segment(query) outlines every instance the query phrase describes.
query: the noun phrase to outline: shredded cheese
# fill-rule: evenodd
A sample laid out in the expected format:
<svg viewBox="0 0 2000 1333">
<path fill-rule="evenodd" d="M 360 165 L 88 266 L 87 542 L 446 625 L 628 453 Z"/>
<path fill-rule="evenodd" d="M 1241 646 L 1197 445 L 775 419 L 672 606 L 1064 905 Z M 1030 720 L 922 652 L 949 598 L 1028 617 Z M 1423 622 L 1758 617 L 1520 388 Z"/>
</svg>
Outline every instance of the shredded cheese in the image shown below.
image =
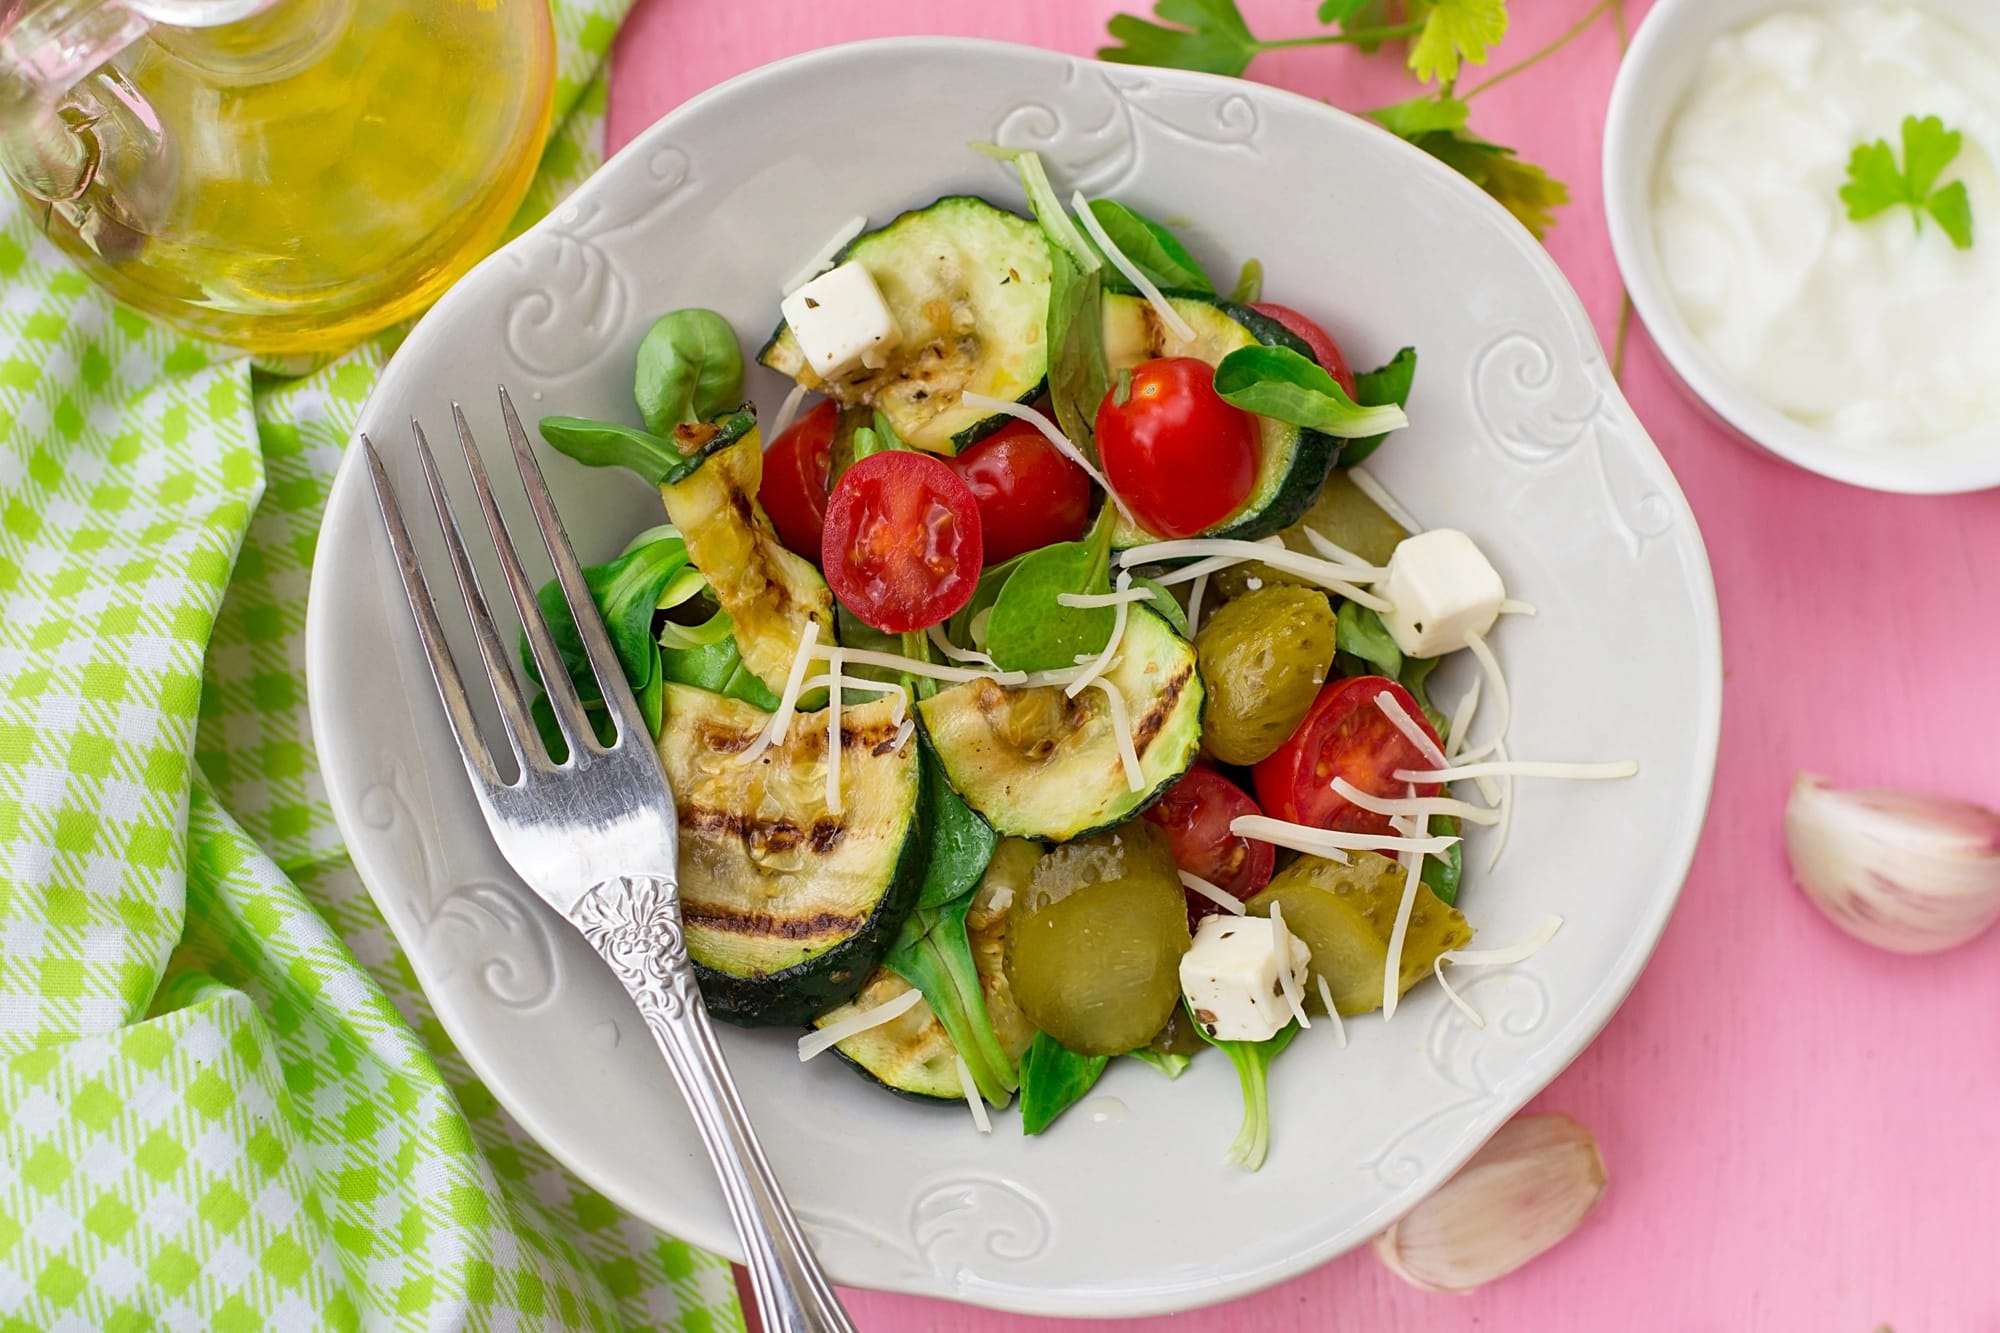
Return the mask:
<svg viewBox="0 0 2000 1333">
<path fill-rule="evenodd" d="M 952 643 L 940 623 L 930 626 L 927 632 L 930 641 L 935 648 L 950 661 L 977 663 L 997 670 L 997 665 L 990 656 L 974 649 L 961 648 Z"/>
<path fill-rule="evenodd" d="M 1374 566 L 1360 556 L 1337 544 L 1313 528 L 1301 528 L 1308 543 L 1324 558 L 1353 568 L 1357 571 L 1356 582 L 1379 582 L 1387 578 L 1388 570 Z M 1358 572 L 1367 571 L 1365 578 Z"/>
<path fill-rule="evenodd" d="M 872 666 L 953 683 L 990 679 L 1001 685 L 1020 685 L 1028 680 L 1027 672 L 1013 671 L 980 670 L 939 665 L 885 651 L 843 648 L 839 649 L 846 663 Z M 828 649 L 819 649 L 817 654 L 824 656 Z"/>
<path fill-rule="evenodd" d="M 955 1054 L 954 1059 L 960 1088 L 969 1108 L 976 1127 L 981 1134 L 990 1134 L 992 1130 L 990 1119 L 983 1101 L 978 1092 L 970 1070 L 962 1055 Z"/>
<path fill-rule="evenodd" d="M 1448 758 L 1456 759 L 1465 747 L 1471 722 L 1476 714 L 1480 699 L 1481 680 L 1475 678 L 1471 686 L 1461 698 L 1450 720 L 1446 751 Z"/>
<path fill-rule="evenodd" d="M 1154 600 L 1155 592 L 1149 588 L 1130 589 L 1130 573 L 1123 573 L 1121 577 L 1122 590 L 1100 594 L 1059 593 L 1056 599 L 1059 605 L 1081 609 L 1092 609 L 1117 606 Z"/>
<path fill-rule="evenodd" d="M 1502 778 L 1519 777 L 1578 780 L 1612 780 L 1633 777 L 1639 772 L 1639 765 L 1632 760 L 1598 763 L 1577 763 L 1544 761 L 1496 759 L 1486 761 L 1453 765 L 1435 770 L 1397 770 L 1393 776 L 1400 781 L 1423 784 L 1489 777 Z"/>
<path fill-rule="evenodd" d="M 1274 950 L 1277 956 L 1281 992 L 1301 1030 L 1310 1029 L 1311 1023 L 1303 1004 L 1304 992 L 1292 968 L 1291 942 L 1292 937 L 1283 919 L 1281 903 L 1273 900 L 1269 918 L 1272 925 Z"/>
<path fill-rule="evenodd" d="M 1467 637 L 1467 647 L 1481 666 L 1484 679 L 1490 686 L 1490 696 L 1498 719 L 1490 738 L 1482 745 L 1466 751 L 1463 758 L 1476 759 L 1493 752 L 1505 739 L 1511 723 L 1511 697 L 1505 678 L 1497 658 L 1482 636 L 1471 632 Z"/>
<path fill-rule="evenodd" d="M 1288 822 L 1261 815 L 1244 815 L 1232 819 L 1229 830 L 1236 835 L 1285 847 L 1305 853 L 1345 861 L 1344 852 L 1351 850 L 1404 853 L 1442 854 L 1461 839 L 1449 836 L 1390 836 L 1323 829 Z"/>
<path fill-rule="evenodd" d="M 1028 405 L 967 390 L 960 393 L 960 402 L 977 410 L 1009 416 L 1034 426 L 1062 454 L 1086 473 L 1107 495 L 1126 518 L 1137 522 L 1100 471 L 1047 415 Z"/>
<path fill-rule="evenodd" d="M 1354 576 L 1368 573 L 1316 557 L 1299 554 L 1280 544 L 1273 546 L 1233 539 L 1197 538 L 1158 542 L 1131 548 L 1118 555 L 1119 564 L 1128 567 L 1167 559 L 1227 555 L 1235 557 L 1230 563 L 1260 562 L 1305 579 L 1378 612 L 1391 609 L 1391 603 L 1355 585 Z"/>
<path fill-rule="evenodd" d="M 1328 984 L 1324 975 L 1315 973 L 1315 980 L 1318 992 L 1332 1024 L 1338 1047 L 1345 1050 L 1348 1044 L 1343 1021 L 1336 1006 Z"/>
<path fill-rule="evenodd" d="M 788 731 L 821 628 L 818 620 L 808 619 L 795 652 L 778 708 L 756 740 L 738 758 L 738 763 L 746 765 L 759 761 L 766 751 Z"/>
<path fill-rule="evenodd" d="M 1363 810 L 1392 817 L 1412 817 L 1420 815 L 1448 815 L 1479 825 L 1490 825 L 1498 822 L 1500 815 L 1496 810 L 1443 796 L 1427 797 L 1384 798 L 1362 790 L 1342 777 L 1336 777 L 1331 785 L 1335 793 Z"/>
<path fill-rule="evenodd" d="M 774 440 L 783 435 L 795 421 L 800 407 L 808 391 L 804 384 L 794 384 L 783 401 L 770 430 L 770 438 Z"/>
<path fill-rule="evenodd" d="M 1145 781 L 1131 730 L 1128 707 L 1122 693 L 1111 683 L 1100 678 L 1090 682 L 1106 696 L 1107 710 L 1116 740 L 1129 789 L 1135 792 L 1145 790 Z"/>
<path fill-rule="evenodd" d="M 1421 723 L 1407 712 L 1393 693 L 1385 689 L 1378 692 L 1375 700 L 1379 709 L 1403 735 L 1429 760 L 1441 768 L 1448 762 L 1443 752 L 1431 738 Z"/>
<path fill-rule="evenodd" d="M 869 220 L 863 216 L 857 216 L 845 223 L 821 248 L 810 261 L 785 284 L 782 294 L 788 296 L 822 273 L 830 269 L 839 255 L 849 243 L 866 229 Z"/>
<path fill-rule="evenodd" d="M 1114 604 L 1114 621 L 1111 633 L 1102 651 L 1087 665 L 1085 670 L 1065 688 L 1066 696 L 1073 699 L 1085 688 L 1098 682 L 1111 664 L 1119 650 L 1129 621 L 1129 602 L 1119 601 Z M 1128 569 L 1119 573 L 1116 586 L 1118 595 L 1131 590 L 1132 574 Z M 1140 591 L 1150 597 L 1149 589 Z"/>
<path fill-rule="evenodd" d="M 1384 972 L 1383 1009 L 1385 1022 L 1392 1018 L 1400 997 L 1400 964 L 1409 924 L 1421 879 L 1424 851 L 1406 850 L 1398 856 L 1405 869 L 1405 881 L 1388 947 Z M 1406 825 L 1413 834 L 1421 837 L 1428 832 L 1429 816 L 1420 815 Z"/>
<path fill-rule="evenodd" d="M 1414 534 L 1424 531 L 1424 527 L 1399 503 L 1365 467 L 1357 465 L 1346 469 L 1347 475 L 1362 492 L 1408 533 Z"/>
<path fill-rule="evenodd" d="M 1514 776 L 1510 773 L 1502 780 L 1499 800 L 1496 804 L 1500 814 L 1500 820 L 1496 832 L 1494 846 L 1488 860 L 1486 870 L 1491 873 L 1506 846 L 1511 831 L 1514 803 Z M 1509 757 L 1505 742 L 1496 743 L 1496 754 L 1499 760 L 1506 761 Z"/>
<path fill-rule="evenodd" d="M 1231 914 L 1241 916 L 1247 912 L 1243 903 L 1225 890 L 1205 879 L 1186 871 L 1179 871 L 1179 877 L 1185 888 L 1219 905 Z"/>
<path fill-rule="evenodd" d="M 892 1021 L 913 1009 L 923 998 L 921 991 L 913 988 L 889 1000 L 798 1038 L 798 1057 L 802 1063 L 856 1035 Z"/>
<path fill-rule="evenodd" d="M 1186 613 L 1190 636 L 1200 628 L 1200 615 L 1208 581 L 1208 573 L 1202 573 L 1192 581 Z"/>
<path fill-rule="evenodd" d="M 1023 674 L 1019 683 L 1022 688 L 1053 687 L 1068 687 L 1085 668 L 1081 665 L 1059 668 Z"/>
<path fill-rule="evenodd" d="M 840 785 L 842 685 L 842 663 L 840 651 L 836 650 L 830 656 L 829 704 L 827 708 L 828 728 L 825 804 L 829 813 L 836 815 L 844 813 Z"/>
<path fill-rule="evenodd" d="M 1193 328 L 1151 280 L 1115 243 L 1091 210 L 1089 201 L 1080 190 L 1073 193 L 1071 203 L 1078 220 L 1105 256 L 1143 296 L 1159 315 L 1162 323 L 1181 342 L 1193 342 L 1197 336 Z"/>
<path fill-rule="evenodd" d="M 1535 954 L 1551 940 L 1563 925 L 1561 916 L 1550 915 L 1533 937 L 1510 946 L 1483 950 L 1448 950 L 1438 955 L 1434 962 L 1434 975 L 1447 997 L 1474 1026 L 1483 1030 L 1486 1025 L 1482 1016 L 1449 985 L 1444 976 L 1444 964 L 1449 963 L 1464 966 L 1505 966 L 1524 961 Z"/>
<path fill-rule="evenodd" d="M 844 692 L 872 693 L 881 696 L 894 696 L 896 705 L 891 720 L 899 725 L 907 713 L 908 692 L 899 684 L 849 676 L 843 673 L 839 679 Z M 831 672 L 809 677 L 802 685 L 801 695 L 809 694 L 817 689 L 831 689 L 836 681 Z"/>
<path fill-rule="evenodd" d="M 1162 572 L 1154 581 L 1166 587 L 1205 578 L 1209 575 L 1243 562 L 1234 555 L 1222 555 L 1205 559 Z M 1260 540 L 1258 544 L 1282 546 L 1282 542 L 1274 537 Z"/>
</svg>

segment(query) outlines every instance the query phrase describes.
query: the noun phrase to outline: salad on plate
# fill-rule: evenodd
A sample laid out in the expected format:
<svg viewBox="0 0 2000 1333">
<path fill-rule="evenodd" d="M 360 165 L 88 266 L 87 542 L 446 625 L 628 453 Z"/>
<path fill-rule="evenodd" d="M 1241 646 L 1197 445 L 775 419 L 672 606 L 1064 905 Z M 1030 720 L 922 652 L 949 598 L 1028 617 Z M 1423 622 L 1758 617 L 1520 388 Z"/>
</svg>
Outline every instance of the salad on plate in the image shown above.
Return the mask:
<svg viewBox="0 0 2000 1333">
<path fill-rule="evenodd" d="M 540 422 L 547 442 L 585 464 L 630 468 L 660 489 L 667 519 L 587 577 L 660 752 L 680 814 L 679 887 L 687 944 L 711 1011 L 740 1025 L 801 1026 L 800 1059 L 835 1057 L 897 1094 L 968 1107 L 980 1131 L 1018 1095 L 1024 1132 L 1042 1133 L 1122 1056 L 1174 1077 L 1212 1046 L 1238 1069 L 1246 1114 L 1230 1160 L 1254 1170 L 1266 1156 L 1268 1066 L 1304 1030 L 1383 1010 L 1447 964 L 1509 963 L 1544 945 L 1559 922 L 1508 948 L 1477 950 L 1461 904 L 1467 826 L 1489 827 L 1491 859 L 1503 848 L 1516 777 L 1617 778 L 1637 765 L 1522 762 L 1508 753 L 1509 690 L 1487 636 L 1501 616 L 1532 613 L 1464 532 L 1422 529 L 1359 464 L 1405 424 L 1417 352 L 1356 375 L 1325 328 L 1289 306 L 1264 303 L 1254 260 L 1225 296 L 1169 228 L 1118 201 L 1059 195 L 1034 153 L 985 149 L 1015 164 L 1032 217 L 977 196 L 949 195 L 873 228 L 856 218 L 783 291 L 777 327 L 755 359 L 794 381 L 766 447 L 744 389 L 745 355 L 729 322 L 702 308 L 666 313 L 639 345 L 634 394 L 642 426 L 562 416 Z M 600 697 L 558 589 L 541 597 L 584 699 Z M 1440 661 L 1462 652 L 1477 662 L 1471 685 L 1446 709 L 1427 688 Z"/>
</svg>

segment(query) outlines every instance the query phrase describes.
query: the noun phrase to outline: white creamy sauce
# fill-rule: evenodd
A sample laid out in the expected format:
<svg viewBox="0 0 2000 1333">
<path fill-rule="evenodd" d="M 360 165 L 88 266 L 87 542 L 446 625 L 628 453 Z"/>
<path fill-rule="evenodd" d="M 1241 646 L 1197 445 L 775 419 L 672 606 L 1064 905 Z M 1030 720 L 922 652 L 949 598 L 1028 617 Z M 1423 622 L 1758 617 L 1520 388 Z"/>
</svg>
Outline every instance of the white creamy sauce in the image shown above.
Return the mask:
<svg viewBox="0 0 2000 1333">
<path fill-rule="evenodd" d="M 1683 317 L 1731 375 L 1773 407 L 1838 439 L 1904 445 L 1948 437 L 2000 421 L 2000 51 L 1936 17 L 1902 5 L 1774 14 L 1719 41 L 1708 53 L 1667 137 L 1655 183 L 1654 230 L 1669 285 Z M 1961 252 L 1928 216 L 1919 232 L 1910 208 L 1898 206 L 1866 222 L 1851 222 L 1839 194 L 1855 146 L 1886 138 L 1903 162 L 1901 124 L 1907 115 L 1937 116 L 1964 136 L 1964 147 L 1939 181 L 1964 180 L 1970 195 L 1976 244 Z"/>
</svg>

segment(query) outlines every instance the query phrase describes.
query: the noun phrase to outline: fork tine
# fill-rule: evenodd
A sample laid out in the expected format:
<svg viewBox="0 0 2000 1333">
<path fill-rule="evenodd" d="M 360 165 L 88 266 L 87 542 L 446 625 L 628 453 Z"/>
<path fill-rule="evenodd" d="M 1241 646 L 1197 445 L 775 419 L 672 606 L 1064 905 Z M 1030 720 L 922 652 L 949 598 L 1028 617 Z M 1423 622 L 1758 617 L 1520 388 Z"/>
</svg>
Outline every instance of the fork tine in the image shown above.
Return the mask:
<svg viewBox="0 0 2000 1333">
<path fill-rule="evenodd" d="M 389 539 L 405 594 L 414 618 L 430 670 L 467 771 L 482 798 L 501 781 L 477 728 L 470 702 L 438 617 L 419 561 L 382 460 L 366 433 L 359 436 L 376 501 Z"/>
<path fill-rule="evenodd" d="M 589 660 L 618 731 L 614 744 L 631 735 L 650 741 L 650 732 L 644 721 L 544 481 L 543 475 L 510 397 L 503 384 L 499 389 L 502 413 L 524 489 Z"/>
<path fill-rule="evenodd" d="M 536 602 L 535 593 L 501 515 L 481 457 L 461 407 L 455 402 L 451 411 L 487 528 L 499 554 L 500 564 L 554 714 L 570 750 L 572 762 L 587 748 L 600 748 L 549 627 Z M 596 624 L 595 606 L 586 598 L 592 614 L 579 618 L 579 627 Z"/>
<path fill-rule="evenodd" d="M 421 425 L 414 418 L 411 423 L 416 450 L 445 541 L 453 574 L 469 616 L 509 744 L 522 771 L 530 768 L 529 745 L 538 758 L 542 757 L 539 743 L 531 740 L 536 731 L 527 704 L 462 539 L 455 514 Z"/>
</svg>

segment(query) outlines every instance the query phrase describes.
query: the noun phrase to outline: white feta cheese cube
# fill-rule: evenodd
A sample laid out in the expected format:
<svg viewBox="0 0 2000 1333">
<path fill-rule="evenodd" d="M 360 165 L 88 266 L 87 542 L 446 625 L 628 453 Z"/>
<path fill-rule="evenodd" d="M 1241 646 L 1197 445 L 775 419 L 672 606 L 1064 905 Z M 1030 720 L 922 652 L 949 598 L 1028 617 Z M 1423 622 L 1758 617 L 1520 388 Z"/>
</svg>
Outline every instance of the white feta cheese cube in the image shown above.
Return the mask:
<svg viewBox="0 0 2000 1333">
<path fill-rule="evenodd" d="M 1262 917 L 1223 915 L 1204 918 L 1195 934 L 1192 947 L 1180 960 L 1181 988 L 1207 1034 L 1218 1040 L 1264 1041 L 1279 1033 L 1294 1017 L 1283 989 L 1274 923 Z M 1310 951 L 1302 941 L 1289 935 L 1289 968 L 1294 978 L 1302 978 L 1310 964 Z"/>
<path fill-rule="evenodd" d="M 885 365 L 887 354 L 899 344 L 902 334 L 873 276 L 859 263 L 848 261 L 813 279 L 784 298 L 780 309 L 809 364 L 823 380 L 838 380 L 860 369 L 878 369 Z"/>
<path fill-rule="evenodd" d="M 1473 634 L 1484 635 L 1497 619 L 1506 595 L 1501 577 L 1468 536 L 1453 529 L 1433 529 L 1408 537 L 1393 550 L 1386 579 L 1377 588 L 1393 605 L 1382 619 L 1403 654 L 1424 658 L 1436 657 L 1465 648 Z"/>
</svg>

